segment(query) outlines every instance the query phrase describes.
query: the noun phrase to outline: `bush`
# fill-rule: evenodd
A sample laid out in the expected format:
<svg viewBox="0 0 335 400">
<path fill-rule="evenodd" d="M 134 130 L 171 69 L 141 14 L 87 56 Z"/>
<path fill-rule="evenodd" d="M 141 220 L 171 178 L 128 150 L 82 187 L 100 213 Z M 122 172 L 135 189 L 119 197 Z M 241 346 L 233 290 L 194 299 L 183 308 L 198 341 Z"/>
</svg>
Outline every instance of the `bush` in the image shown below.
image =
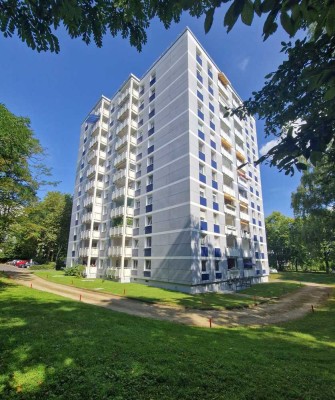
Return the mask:
<svg viewBox="0 0 335 400">
<path fill-rule="evenodd" d="M 80 277 L 84 277 L 86 276 L 84 272 L 85 270 L 85 266 L 83 265 L 76 265 L 74 266 L 65 268 L 64 274 L 67 276 L 74 276 L 79 278 Z"/>
<path fill-rule="evenodd" d="M 55 269 L 56 265 L 56 263 L 54 262 L 48 262 L 50 263 L 39 265 L 34 265 L 30 267 L 30 270 L 46 270 Z"/>
<path fill-rule="evenodd" d="M 65 261 L 61 259 L 57 259 L 56 264 L 56 265 L 55 269 L 57 270 L 61 270 L 65 269 L 66 265 Z"/>
</svg>

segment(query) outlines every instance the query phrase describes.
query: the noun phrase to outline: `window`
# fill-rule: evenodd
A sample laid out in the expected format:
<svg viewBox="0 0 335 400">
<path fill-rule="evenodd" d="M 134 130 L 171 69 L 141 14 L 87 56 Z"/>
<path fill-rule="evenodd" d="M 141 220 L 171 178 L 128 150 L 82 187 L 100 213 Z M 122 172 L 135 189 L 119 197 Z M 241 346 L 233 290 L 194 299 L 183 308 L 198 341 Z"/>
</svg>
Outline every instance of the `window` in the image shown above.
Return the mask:
<svg viewBox="0 0 335 400">
<path fill-rule="evenodd" d="M 146 226 L 151 226 L 152 224 L 152 216 L 147 216 L 146 219 Z"/>
<path fill-rule="evenodd" d="M 152 88 L 149 93 L 149 102 L 153 101 L 155 98 L 155 88 Z"/>
<path fill-rule="evenodd" d="M 215 271 L 218 272 L 219 270 L 219 261 L 217 260 L 215 260 Z"/>
<path fill-rule="evenodd" d="M 196 59 L 199 64 L 202 65 L 202 62 L 201 53 L 198 49 L 196 52 Z"/>
<path fill-rule="evenodd" d="M 147 185 L 149 185 L 153 184 L 153 175 L 149 175 L 147 178 Z"/>
<path fill-rule="evenodd" d="M 212 103 L 209 103 L 209 108 L 214 114 L 215 110 L 214 107 Z"/>
<path fill-rule="evenodd" d="M 149 113 L 148 117 L 151 118 L 155 115 L 155 105 L 153 104 L 154 105 L 150 105 L 149 108 Z"/>
<path fill-rule="evenodd" d="M 134 241 L 134 246 L 133 246 L 136 250 L 139 246 L 139 241 L 140 240 L 136 239 Z"/>
<path fill-rule="evenodd" d="M 147 196 L 146 203 L 146 205 L 151 205 L 152 203 L 152 196 Z"/>
<path fill-rule="evenodd" d="M 155 131 L 155 128 L 154 121 L 150 121 L 148 125 L 148 136 L 152 135 Z"/>
<path fill-rule="evenodd" d="M 145 270 L 151 270 L 151 260 L 145 260 Z"/>
<path fill-rule="evenodd" d="M 207 270 L 207 262 L 204 260 L 202 260 L 201 263 L 201 268 L 202 272 L 206 272 Z"/>
<path fill-rule="evenodd" d="M 217 200 L 217 195 L 215 194 L 213 194 L 213 202 L 215 202 L 216 204 Z"/>
<path fill-rule="evenodd" d="M 213 74 L 211 65 L 208 64 L 208 76 L 212 79 L 213 78 Z"/>
<path fill-rule="evenodd" d="M 203 164 L 199 164 L 199 172 L 204 175 L 205 173 L 205 166 Z"/>
<path fill-rule="evenodd" d="M 202 84 L 203 82 L 203 80 L 201 70 L 201 68 L 198 64 L 197 66 L 197 78 Z"/>
<path fill-rule="evenodd" d="M 149 83 L 151 87 L 156 81 L 156 72 L 152 72 L 150 76 L 150 81 Z"/>
<path fill-rule="evenodd" d="M 209 94 L 210 92 L 213 96 L 214 93 L 212 81 L 211 83 L 209 80 L 208 84 L 208 88 Z"/>
<path fill-rule="evenodd" d="M 147 237 L 146 240 L 146 248 L 148 248 L 152 247 L 152 238 L 151 237 Z"/>
<path fill-rule="evenodd" d="M 138 268 L 138 260 L 133 260 L 132 267 L 132 269 L 137 270 Z"/>
<path fill-rule="evenodd" d="M 144 106 L 144 100 L 140 100 L 139 109 L 140 111 L 143 110 Z"/>
<path fill-rule="evenodd" d="M 154 157 L 152 156 L 150 157 L 148 157 L 147 162 L 147 166 L 153 165 L 154 161 Z"/>
<path fill-rule="evenodd" d="M 214 222 L 214 224 L 218 225 L 218 219 L 219 221 L 218 216 L 218 214 L 214 213 L 216 214 L 213 214 Z"/>
<path fill-rule="evenodd" d="M 139 90 L 139 94 L 140 96 L 143 95 L 145 88 L 144 90 L 144 85 L 141 85 Z"/>
<path fill-rule="evenodd" d="M 135 185 L 136 190 L 137 190 L 141 189 L 141 181 L 137 181 Z"/>
<path fill-rule="evenodd" d="M 135 209 L 139 209 L 140 207 L 140 202 L 138 199 L 135 203 Z"/>
<path fill-rule="evenodd" d="M 139 220 L 140 219 L 136 218 L 134 220 L 134 226 L 135 228 L 139 228 Z"/>
<path fill-rule="evenodd" d="M 205 191 L 202 187 L 200 190 L 200 197 L 206 198 L 204 197 L 206 197 L 205 192 Z"/>
<path fill-rule="evenodd" d="M 203 106 L 201 102 L 198 101 L 198 117 L 202 119 L 203 121 L 204 119 Z"/>
</svg>

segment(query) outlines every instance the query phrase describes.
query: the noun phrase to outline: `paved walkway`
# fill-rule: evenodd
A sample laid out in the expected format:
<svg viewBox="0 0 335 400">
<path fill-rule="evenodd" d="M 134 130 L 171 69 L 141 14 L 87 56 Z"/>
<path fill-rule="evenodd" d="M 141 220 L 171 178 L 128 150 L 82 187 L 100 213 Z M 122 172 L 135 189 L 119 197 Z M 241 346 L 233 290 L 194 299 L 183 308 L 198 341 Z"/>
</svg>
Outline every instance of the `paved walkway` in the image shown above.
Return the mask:
<svg viewBox="0 0 335 400">
<path fill-rule="evenodd" d="M 250 309 L 236 310 L 217 310 L 209 311 L 184 309 L 183 307 L 147 303 L 109 294 L 100 293 L 47 281 L 24 270 L 19 270 L 0 266 L 0 270 L 5 270 L 10 277 L 17 283 L 35 289 L 52 293 L 68 298 L 86 303 L 137 316 L 196 326 L 209 327 L 209 319 L 212 319 L 212 327 L 247 325 L 260 325 L 275 324 L 299 318 L 312 311 L 312 304 L 315 311 L 329 296 L 332 289 L 321 285 L 307 284 L 297 291 L 282 298 L 273 303 L 268 303 L 256 306 Z"/>
</svg>

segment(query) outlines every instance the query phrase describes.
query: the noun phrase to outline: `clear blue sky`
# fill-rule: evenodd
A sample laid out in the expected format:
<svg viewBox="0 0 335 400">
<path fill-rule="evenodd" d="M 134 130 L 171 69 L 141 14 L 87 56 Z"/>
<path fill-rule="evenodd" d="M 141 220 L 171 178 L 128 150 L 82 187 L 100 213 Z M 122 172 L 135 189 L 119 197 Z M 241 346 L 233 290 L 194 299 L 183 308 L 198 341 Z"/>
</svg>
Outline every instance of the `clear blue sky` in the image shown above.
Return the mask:
<svg viewBox="0 0 335 400">
<path fill-rule="evenodd" d="M 6 39 L 0 36 L 0 102 L 5 104 L 13 114 L 29 117 L 36 136 L 48 153 L 45 163 L 52 168 L 53 179 L 61 182 L 56 189 L 68 193 L 73 192 L 80 127 L 82 121 L 86 114 L 102 94 L 110 97 L 131 72 L 140 77 L 159 56 L 176 38 L 186 26 L 190 28 L 216 63 L 226 74 L 241 97 L 245 99 L 249 97 L 252 91 L 261 88 L 266 74 L 276 69 L 283 57 L 280 51 L 280 41 L 289 39 L 284 32 L 278 32 L 264 43 L 261 36 L 262 24 L 256 20 L 252 27 L 246 27 L 240 21 L 228 35 L 222 25 L 223 13 L 217 13 L 211 31 L 205 36 L 203 26 L 203 19 L 194 19 L 185 15 L 179 24 L 174 24 L 167 32 L 158 21 L 153 22 L 148 31 L 148 41 L 140 54 L 129 45 L 127 39 L 106 37 L 102 49 L 97 48 L 94 44 L 87 46 L 79 39 L 70 40 L 64 32 L 59 32 L 61 48 L 60 54 L 38 53 L 30 49 L 17 38 Z M 262 166 L 262 178 L 265 216 L 276 210 L 291 216 L 290 203 L 291 192 L 295 190 L 299 181 L 299 176 L 288 177 L 273 168 Z M 272 138 L 264 139 L 262 122 L 257 122 L 259 147 Z M 46 192 L 40 192 L 41 197 Z"/>
</svg>

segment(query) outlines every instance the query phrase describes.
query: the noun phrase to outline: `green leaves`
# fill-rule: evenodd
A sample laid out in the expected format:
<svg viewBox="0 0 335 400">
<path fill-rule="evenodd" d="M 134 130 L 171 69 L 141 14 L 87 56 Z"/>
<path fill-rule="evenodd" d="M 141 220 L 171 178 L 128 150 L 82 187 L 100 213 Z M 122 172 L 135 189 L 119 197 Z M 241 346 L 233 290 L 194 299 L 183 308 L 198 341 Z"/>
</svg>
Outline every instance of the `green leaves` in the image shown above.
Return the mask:
<svg viewBox="0 0 335 400">
<path fill-rule="evenodd" d="M 243 23 L 250 26 L 252 23 L 254 15 L 254 9 L 251 0 L 246 0 L 243 7 L 241 15 L 241 19 Z"/>
<path fill-rule="evenodd" d="M 207 34 L 211 28 L 213 22 L 213 18 L 215 9 L 213 8 L 209 10 L 206 13 L 205 24 L 204 22 L 205 33 Z"/>
</svg>

